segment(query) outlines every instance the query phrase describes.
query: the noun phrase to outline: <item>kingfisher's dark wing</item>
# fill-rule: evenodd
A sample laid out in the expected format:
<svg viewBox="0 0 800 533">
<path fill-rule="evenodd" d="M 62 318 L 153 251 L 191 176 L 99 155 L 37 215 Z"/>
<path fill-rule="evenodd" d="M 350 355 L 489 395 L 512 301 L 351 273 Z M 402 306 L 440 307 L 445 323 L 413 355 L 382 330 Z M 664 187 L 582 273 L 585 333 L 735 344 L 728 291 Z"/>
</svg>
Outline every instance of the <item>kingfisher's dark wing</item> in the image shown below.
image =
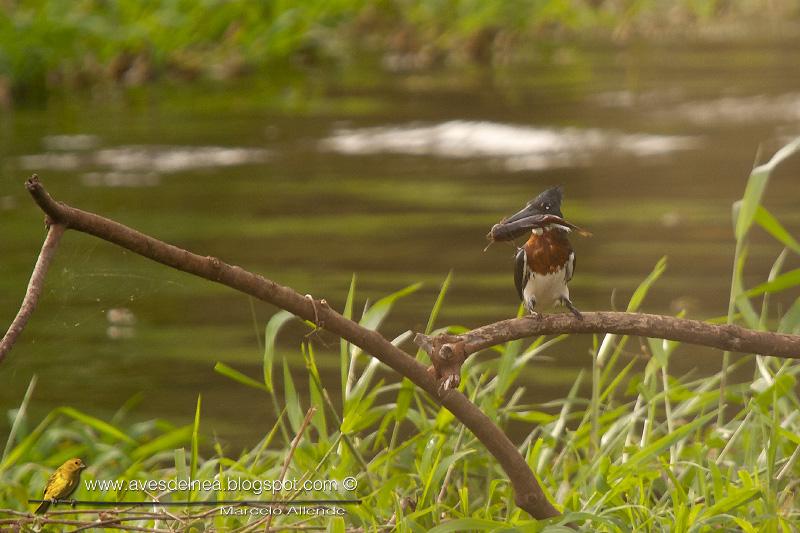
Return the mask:
<svg viewBox="0 0 800 533">
<path fill-rule="evenodd" d="M 524 300 L 523 292 L 530 275 L 530 271 L 527 267 L 527 255 L 524 248 L 519 248 L 516 255 L 515 261 L 514 274 L 516 290 L 520 300 Z"/>
<path fill-rule="evenodd" d="M 565 282 L 569 282 L 572 278 L 574 273 L 576 262 L 576 257 L 574 251 L 571 251 L 566 265 Z"/>
</svg>

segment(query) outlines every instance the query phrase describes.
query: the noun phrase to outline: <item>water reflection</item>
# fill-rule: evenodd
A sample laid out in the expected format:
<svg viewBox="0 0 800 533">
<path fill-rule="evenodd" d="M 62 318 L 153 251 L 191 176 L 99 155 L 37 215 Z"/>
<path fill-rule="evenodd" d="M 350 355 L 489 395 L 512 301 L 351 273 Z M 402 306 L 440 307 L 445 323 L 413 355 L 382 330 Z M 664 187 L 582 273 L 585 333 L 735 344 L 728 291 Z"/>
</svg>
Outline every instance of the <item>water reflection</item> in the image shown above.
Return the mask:
<svg viewBox="0 0 800 533">
<path fill-rule="evenodd" d="M 180 146 L 133 145 L 89 151 L 77 151 L 64 153 L 52 152 L 20 156 L 20 164 L 24 170 L 40 170 L 44 169 L 70 171 L 92 168 L 107 169 L 118 172 L 145 172 L 170 173 L 205 168 L 233 166 L 263 162 L 268 159 L 269 153 L 266 149 L 254 148 L 207 146 Z M 65 143 L 74 147 L 76 143 Z M 52 145 L 52 140 L 44 143 Z"/>
<path fill-rule="evenodd" d="M 47 135 L 43 137 L 42 142 L 46 149 L 51 150 L 62 150 L 66 151 L 87 150 L 97 147 L 100 143 L 100 139 L 98 136 L 89 134 L 62 134 L 58 135 Z"/>
<path fill-rule="evenodd" d="M 622 109 L 647 108 L 656 116 L 666 119 L 676 119 L 693 125 L 708 126 L 727 124 L 764 123 L 786 123 L 800 120 L 800 93 L 794 92 L 779 94 L 732 95 L 714 98 L 692 99 L 682 91 L 673 89 L 638 92 L 630 91 L 617 91 L 605 92 L 594 96 L 592 100 L 602 106 Z"/>
<path fill-rule="evenodd" d="M 788 93 L 779 95 L 730 96 L 721 98 L 701 101 L 692 101 L 680 104 L 669 113 L 675 113 L 683 119 L 700 125 L 711 125 L 723 123 L 789 122 L 800 120 L 800 93 Z"/>
<path fill-rule="evenodd" d="M 571 128 L 554 129 L 479 121 L 454 120 L 432 125 L 417 125 L 385 126 L 355 129 L 340 129 L 320 143 L 323 149 L 351 155 L 390 153 L 457 158 L 485 157 L 501 159 L 505 168 L 512 171 L 533 170 L 590 164 L 597 154 L 648 157 L 662 155 L 699 146 L 700 138 L 687 136 L 628 133 L 592 128 L 587 129 Z"/>
</svg>

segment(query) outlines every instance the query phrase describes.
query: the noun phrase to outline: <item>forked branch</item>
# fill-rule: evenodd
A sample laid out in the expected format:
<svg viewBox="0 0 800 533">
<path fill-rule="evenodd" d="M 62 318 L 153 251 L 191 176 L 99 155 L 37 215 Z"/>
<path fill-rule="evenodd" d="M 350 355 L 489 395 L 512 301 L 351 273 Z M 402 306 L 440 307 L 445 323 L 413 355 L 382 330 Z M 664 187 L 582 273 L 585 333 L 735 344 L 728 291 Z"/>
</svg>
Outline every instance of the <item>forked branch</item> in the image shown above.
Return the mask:
<svg viewBox="0 0 800 533">
<path fill-rule="evenodd" d="M 447 389 L 458 383 L 461 365 L 472 353 L 509 341 L 533 336 L 572 333 L 607 333 L 665 339 L 716 348 L 728 351 L 800 359 L 800 336 L 752 330 L 733 325 L 717 325 L 700 321 L 660 315 L 620 312 L 584 312 L 579 320 L 569 313 L 530 316 L 505 320 L 484 326 L 460 335 L 443 335 L 432 337 L 418 334 L 414 341 L 429 354 L 442 388 Z"/>
<path fill-rule="evenodd" d="M 505 433 L 459 391 L 452 390 L 439 394 L 437 381 L 427 368 L 410 355 L 395 346 L 376 331 L 367 329 L 330 308 L 325 301 L 305 297 L 290 288 L 236 266 L 228 264 L 214 257 L 201 256 L 149 236 L 107 218 L 75 208 L 54 200 L 47 192 L 36 175 L 26 181 L 26 187 L 36 203 L 47 215 L 51 224 L 90 234 L 173 268 L 222 284 L 280 307 L 339 336 L 364 350 L 410 380 L 453 413 L 455 417 L 471 430 L 497 460 L 507 474 L 513 486 L 517 505 L 535 518 L 542 519 L 560 515 L 546 497 L 527 463 Z"/>
</svg>

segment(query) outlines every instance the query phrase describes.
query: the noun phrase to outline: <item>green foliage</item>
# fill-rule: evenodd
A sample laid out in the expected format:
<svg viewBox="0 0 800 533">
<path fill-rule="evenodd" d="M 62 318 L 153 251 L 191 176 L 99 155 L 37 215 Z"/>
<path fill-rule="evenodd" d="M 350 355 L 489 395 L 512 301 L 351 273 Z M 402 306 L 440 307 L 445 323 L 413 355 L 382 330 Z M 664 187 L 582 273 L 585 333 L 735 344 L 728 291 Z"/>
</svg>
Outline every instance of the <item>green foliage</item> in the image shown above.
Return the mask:
<svg viewBox="0 0 800 533">
<path fill-rule="evenodd" d="M 456 60 L 482 60 L 492 53 L 492 38 L 501 34 L 524 51 L 527 43 L 540 43 L 543 34 L 553 38 L 591 34 L 610 39 L 633 33 L 647 36 L 678 31 L 682 35 L 691 26 L 702 28 L 735 20 L 746 21 L 756 36 L 759 28 L 798 16 L 795 3 L 789 0 L 772 0 L 769 9 L 760 9 L 753 1 L 733 0 L 722 10 L 715 2 L 693 1 L 674 4 L 648 0 L 633 2 L 598 2 L 587 0 L 523 0 L 514 2 L 401 0 L 370 2 L 359 0 L 250 1 L 246 0 L 145 0 L 20 0 L 4 6 L 0 17 L 0 80 L 11 85 L 20 96 L 60 86 L 77 87 L 104 81 L 138 84 L 161 76 L 220 79 L 255 71 L 273 74 L 275 65 L 351 59 L 364 49 L 435 56 L 446 53 Z M 418 50 L 408 49 L 415 42 Z"/>
<path fill-rule="evenodd" d="M 161 495 L 163 501 L 251 500 L 362 499 L 362 505 L 347 505 L 345 518 L 276 516 L 271 526 L 300 525 L 338 531 L 354 526 L 373 531 L 391 524 L 399 531 L 570 531 L 568 523 L 586 531 L 793 531 L 800 518 L 800 502 L 795 481 L 800 473 L 800 423 L 797 384 L 800 362 L 758 356 L 752 380 L 726 386 L 727 416 L 720 417 L 720 384 L 741 362 L 710 376 L 672 376 L 669 366 L 675 357 L 691 357 L 695 348 L 651 338 L 640 346 L 649 356 L 643 364 L 622 349 L 626 336 L 608 336 L 593 343 L 592 392 L 587 398 L 582 387 L 590 373 L 580 372 L 566 397 L 543 405 L 522 402 L 526 372 L 539 371 L 537 358 L 564 337 L 512 342 L 471 358 L 463 370 L 462 391 L 507 432 L 515 430 L 522 454 L 564 516 L 537 523 L 515 506 L 510 482 L 482 444 L 437 403 L 391 376 L 387 385 L 377 360 L 357 365 L 360 351 L 343 343 L 339 355 L 348 371 L 332 378 L 320 374 L 313 345 L 304 340 L 301 350 L 309 385 L 307 393 L 297 387 L 299 372 L 284 359 L 280 376 L 265 373 L 264 385 L 221 363 L 214 369 L 251 389 L 255 404 L 260 396 L 275 403 L 276 423 L 262 441 L 235 457 L 218 447 L 208 451 L 201 446 L 199 396 L 193 426 L 175 427 L 163 420 L 128 424 L 122 414 L 107 422 L 64 406 L 55 410 L 30 430 L 24 409 L 35 394 L 33 382 L 16 414 L 0 470 L 0 501 L 3 507 L 29 511 L 25 501 L 39 493 L 51 469 L 70 456 L 82 456 L 89 466 L 84 480 L 278 480 L 296 435 L 301 434 L 287 467 L 286 479 L 338 481 L 335 487 L 256 493 L 240 488 L 182 491 Z M 762 301 L 761 315 L 745 295 L 760 327 L 795 332 L 800 322 L 800 299 L 780 319 L 767 320 L 769 301 Z M 363 313 L 361 321 L 377 329 L 397 299 L 410 296 L 417 287 L 412 285 L 378 302 Z M 137 490 L 94 491 L 81 487 L 74 497 L 123 502 L 151 497 Z M 638 310 L 665 269 L 663 258 L 632 295 L 628 308 Z M 735 293 L 767 298 L 771 289 L 783 290 L 780 255 L 761 290 L 750 292 L 742 285 Z M 258 516 L 214 515 L 213 526 L 219 531 L 254 525 Z M 448 275 L 434 304 L 426 329 L 432 333 L 452 277 Z M 167 516 L 137 521 L 139 527 L 182 527 Z M 275 336 L 287 317 L 276 314 L 266 348 L 274 353 Z M 766 230 L 783 246 L 795 240 L 788 232 Z M 347 300 L 346 314 L 351 316 L 357 300 L 354 278 Z M 333 405 L 327 387 L 341 388 L 343 406 Z M 307 428 L 302 427 L 307 404 L 318 409 Z M 359 484 L 353 492 L 344 488 L 343 479 L 354 476 Z M 762 224 L 759 205 L 753 206 L 751 223 Z M 175 507 L 170 512 L 187 516 L 197 509 Z M 274 356 L 264 357 L 265 368 L 272 367 Z M 747 255 L 742 253 L 736 267 L 741 270 Z"/>
<path fill-rule="evenodd" d="M 727 318 L 727 323 L 732 323 L 737 309 L 745 320 L 746 325 L 751 328 L 763 327 L 769 310 L 769 301 L 765 294 L 760 318 L 750 301 L 751 297 L 766 293 L 779 292 L 800 284 L 800 271 L 796 271 L 780 276 L 778 272 L 783 262 L 783 252 L 775 264 L 766 282 L 748 291 L 744 289 L 743 274 L 747 253 L 748 236 L 753 224 L 757 223 L 784 246 L 797 252 L 796 241 L 775 218 L 762 205 L 762 199 L 772 173 L 780 164 L 800 150 L 800 137 L 777 151 L 767 162 L 757 166 L 751 172 L 742 199 L 733 204 L 733 217 L 734 235 L 736 240 Z M 726 351 L 723 355 L 718 414 L 718 424 L 721 424 L 725 413 L 726 390 L 730 361 L 730 353 Z"/>
</svg>

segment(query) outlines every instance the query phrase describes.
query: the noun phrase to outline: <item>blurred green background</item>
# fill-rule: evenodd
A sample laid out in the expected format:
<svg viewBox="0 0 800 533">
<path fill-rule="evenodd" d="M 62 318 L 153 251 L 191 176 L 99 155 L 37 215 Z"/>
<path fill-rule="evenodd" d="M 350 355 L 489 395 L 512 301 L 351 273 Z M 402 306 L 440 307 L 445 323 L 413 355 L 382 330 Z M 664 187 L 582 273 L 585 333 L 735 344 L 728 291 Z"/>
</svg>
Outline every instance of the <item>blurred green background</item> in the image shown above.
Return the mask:
<svg viewBox="0 0 800 533">
<path fill-rule="evenodd" d="M 514 0 L 499 2 L 475 0 L 311 0 L 297 1 L 199 0 L 29 0 L 0 2 L 0 43 L 0 73 L 5 99 L 62 86 L 80 88 L 103 81 L 137 85 L 156 78 L 194 80 L 199 78 L 228 79 L 252 72 L 264 73 L 287 64 L 314 66 L 324 63 L 353 64 L 365 53 L 380 54 L 385 65 L 391 68 L 437 67 L 446 64 L 507 62 L 541 53 L 538 47 L 558 46 L 574 39 L 619 42 L 654 41 L 774 39 L 796 35 L 800 6 L 796 0 L 772 0 L 768 2 L 749 0 Z"/>
<path fill-rule="evenodd" d="M 571 292 L 579 309 L 595 310 L 620 307 L 661 256 L 669 256 L 669 270 L 648 297 L 645 310 L 707 318 L 726 313 L 733 248 L 730 205 L 741 196 L 750 167 L 800 131 L 798 2 L 626 2 L 584 1 L 203 2 L 65 1 L 0 2 L 0 317 L 7 324 L 15 315 L 44 234 L 41 214 L 28 199 L 21 183 L 36 171 L 56 198 L 110 217 L 197 253 L 214 255 L 342 307 L 352 274 L 358 274 L 357 307 L 420 280 L 425 286 L 399 303 L 382 330 L 388 338 L 423 327 L 442 281 L 452 268 L 455 277 L 439 323 L 473 327 L 515 314 L 518 305 L 512 281 L 513 247 L 497 244 L 483 252 L 488 227 L 549 185 L 565 186 L 564 215 L 595 233 L 593 238 L 573 238 L 579 261 Z M 264 323 L 276 309 L 223 288 L 167 269 L 85 235 L 67 233 L 51 271 L 41 303 L 19 343 L 0 367 L 0 412 L 17 406 L 33 373 L 40 377 L 32 406 L 36 418 L 58 405 L 71 405 L 103 418 L 130 400 L 139 417 L 189 421 L 199 392 L 204 396 L 204 424 L 224 442 L 245 446 L 272 426 L 275 417 L 269 404 L 252 405 L 252 393 L 212 371 L 219 360 L 258 376 Z M 525 374 L 531 402 L 558 397 L 590 359 L 586 338 L 575 337 L 554 347 L 552 360 Z M 800 223 L 799 162 L 791 161 L 775 175 L 766 195 L 766 206 L 794 233 Z M 746 274 L 753 283 L 763 281 L 781 248 L 756 232 Z M 306 331 L 298 324 L 278 339 L 286 356 L 303 368 L 298 348 Z M 338 376 L 335 338 L 319 334 L 320 365 Z M 719 356 L 679 358 L 674 371 L 719 370 Z M 776 301 L 784 310 L 797 294 L 790 290 Z M 639 356 L 633 342 L 625 357 Z M 792 256 L 784 269 L 798 267 Z"/>
</svg>

